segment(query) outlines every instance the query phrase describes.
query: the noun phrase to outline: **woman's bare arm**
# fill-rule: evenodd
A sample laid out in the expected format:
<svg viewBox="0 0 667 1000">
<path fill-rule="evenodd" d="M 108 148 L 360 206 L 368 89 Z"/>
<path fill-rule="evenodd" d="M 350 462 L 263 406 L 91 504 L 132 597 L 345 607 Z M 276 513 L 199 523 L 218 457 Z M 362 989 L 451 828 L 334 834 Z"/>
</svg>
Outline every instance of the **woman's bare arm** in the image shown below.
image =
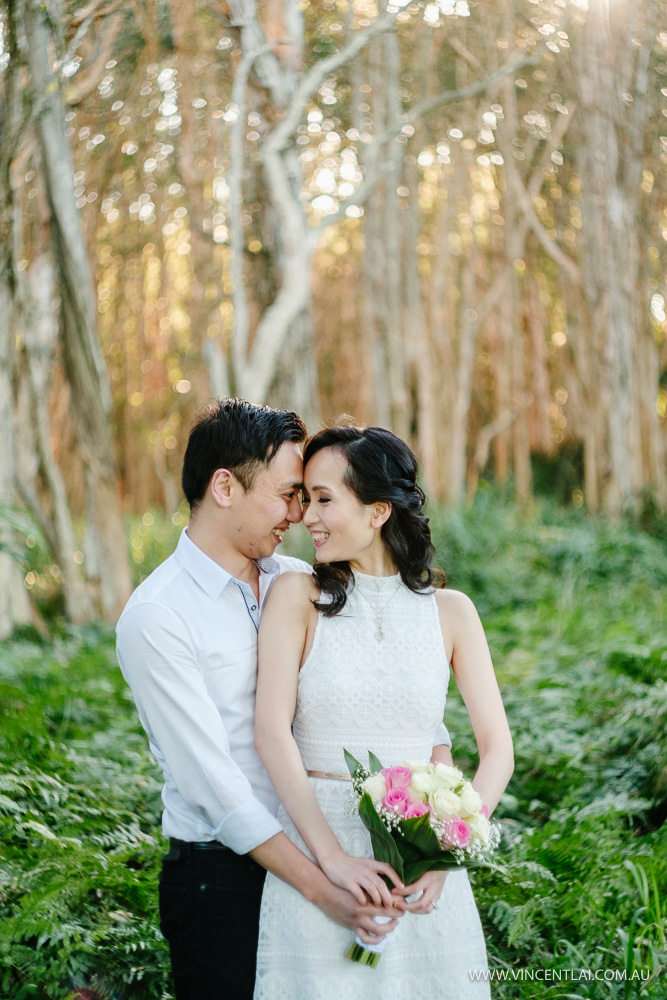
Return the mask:
<svg viewBox="0 0 667 1000">
<path fill-rule="evenodd" d="M 473 602 L 464 594 L 457 591 L 441 590 L 436 594 L 445 644 L 451 651 L 451 663 L 456 682 L 468 710 L 479 752 L 479 766 L 472 783 L 491 813 L 496 807 L 513 773 L 514 763 L 512 740 L 483 627 Z"/>
<path fill-rule="evenodd" d="M 299 672 L 312 619 L 316 613 L 311 601 L 317 594 L 312 577 L 301 573 L 285 573 L 277 580 L 263 610 L 258 639 L 258 671 L 255 736 L 255 744 L 274 787 L 283 805 L 315 859 L 331 880 L 349 890 L 363 903 L 366 892 L 376 904 L 392 905 L 391 896 L 379 873 L 387 874 L 400 886 L 400 882 L 389 866 L 371 859 L 352 859 L 344 852 L 323 815 L 305 771 L 291 727 L 295 712 Z"/>
</svg>

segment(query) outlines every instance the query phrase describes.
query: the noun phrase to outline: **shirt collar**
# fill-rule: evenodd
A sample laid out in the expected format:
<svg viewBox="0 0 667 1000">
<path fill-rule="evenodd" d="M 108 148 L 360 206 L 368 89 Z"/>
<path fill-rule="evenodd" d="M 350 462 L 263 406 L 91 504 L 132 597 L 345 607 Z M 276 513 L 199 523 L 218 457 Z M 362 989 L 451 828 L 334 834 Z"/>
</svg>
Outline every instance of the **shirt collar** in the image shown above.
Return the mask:
<svg viewBox="0 0 667 1000">
<path fill-rule="evenodd" d="M 254 560 L 261 572 L 271 575 L 277 575 L 280 571 L 280 566 L 277 560 L 273 556 L 269 556 Z"/>
<path fill-rule="evenodd" d="M 202 588 L 212 600 L 217 600 L 228 583 L 235 580 L 231 574 L 213 560 L 191 540 L 187 533 L 187 529 L 182 530 L 175 553 L 176 557 L 183 567 Z M 261 572 L 270 575 L 277 575 L 280 571 L 279 562 L 273 557 L 266 557 L 254 561 Z"/>
</svg>

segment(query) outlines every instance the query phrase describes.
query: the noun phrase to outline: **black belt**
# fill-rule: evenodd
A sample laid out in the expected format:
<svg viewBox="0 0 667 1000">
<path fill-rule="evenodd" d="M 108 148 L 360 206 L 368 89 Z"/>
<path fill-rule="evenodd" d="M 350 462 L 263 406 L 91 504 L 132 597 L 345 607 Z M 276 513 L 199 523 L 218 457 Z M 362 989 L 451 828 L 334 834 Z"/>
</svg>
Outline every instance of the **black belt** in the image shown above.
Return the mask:
<svg viewBox="0 0 667 1000">
<path fill-rule="evenodd" d="M 205 851 L 222 851 L 229 852 L 231 849 L 217 840 L 202 842 L 188 842 L 173 837 L 169 839 L 171 849 Z"/>
</svg>

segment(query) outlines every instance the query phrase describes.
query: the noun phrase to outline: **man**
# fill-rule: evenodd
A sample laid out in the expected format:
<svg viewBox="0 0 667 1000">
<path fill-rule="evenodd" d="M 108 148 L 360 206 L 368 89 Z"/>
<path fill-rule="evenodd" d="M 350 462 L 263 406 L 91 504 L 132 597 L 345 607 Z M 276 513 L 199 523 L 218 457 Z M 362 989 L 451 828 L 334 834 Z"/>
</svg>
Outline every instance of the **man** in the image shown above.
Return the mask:
<svg viewBox="0 0 667 1000">
<path fill-rule="evenodd" d="M 287 838 L 276 818 L 277 800 L 254 746 L 254 712 L 257 636 L 261 608 L 274 581 L 284 569 L 311 571 L 305 562 L 273 553 L 291 524 L 301 521 L 299 495 L 302 477 L 301 444 L 307 433 L 297 414 L 226 398 L 204 405 L 189 436 L 181 483 L 192 514 L 175 551 L 135 590 L 116 627 L 119 664 L 132 691 L 153 753 L 164 771 L 163 830 L 172 847 L 164 859 L 160 885 L 161 927 L 169 943 L 177 1000 L 251 999 L 253 991 L 261 894 L 266 868 L 290 884 L 337 922 L 354 930 L 365 942 L 394 928 L 396 920 L 380 928 L 371 918 L 388 910 L 358 903 L 350 893 L 332 884 L 318 867 Z"/>
</svg>

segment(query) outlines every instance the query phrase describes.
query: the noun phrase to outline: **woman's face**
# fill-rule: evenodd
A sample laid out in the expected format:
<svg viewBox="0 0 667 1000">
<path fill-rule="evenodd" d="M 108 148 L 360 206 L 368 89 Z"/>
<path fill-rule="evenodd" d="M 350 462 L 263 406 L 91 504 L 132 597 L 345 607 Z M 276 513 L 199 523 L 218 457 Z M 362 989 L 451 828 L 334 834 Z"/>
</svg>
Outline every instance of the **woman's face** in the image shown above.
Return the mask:
<svg viewBox="0 0 667 1000">
<path fill-rule="evenodd" d="M 343 480 L 348 464 L 344 454 L 334 446 L 318 451 L 307 464 L 304 470 L 305 509 L 303 522 L 311 534 L 315 545 L 317 562 L 357 561 L 378 546 L 382 546 L 378 528 L 372 525 L 376 505 L 363 506 Z"/>
</svg>

